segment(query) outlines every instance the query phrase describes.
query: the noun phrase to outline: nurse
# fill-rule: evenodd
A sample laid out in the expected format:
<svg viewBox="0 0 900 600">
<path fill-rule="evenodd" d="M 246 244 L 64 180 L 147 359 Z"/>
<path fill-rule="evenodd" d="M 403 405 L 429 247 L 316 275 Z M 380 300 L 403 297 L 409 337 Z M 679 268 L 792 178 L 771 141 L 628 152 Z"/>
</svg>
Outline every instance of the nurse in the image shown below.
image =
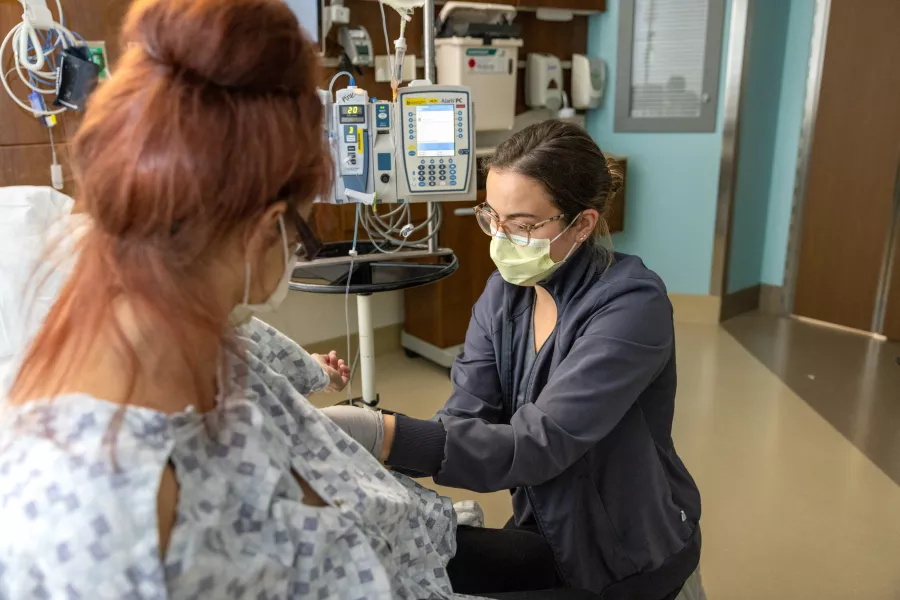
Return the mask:
<svg viewBox="0 0 900 600">
<path fill-rule="evenodd" d="M 598 592 L 603 599 L 660 600 L 676 598 L 699 565 L 700 549 L 700 492 L 673 445 L 672 428 L 676 390 L 676 359 L 672 309 L 663 281 L 637 257 L 612 252 L 601 243 L 608 233 L 604 215 L 622 177 L 582 127 L 559 121 L 547 121 L 524 129 L 499 146 L 489 163 L 486 203 L 476 209 L 479 225 L 491 238 L 491 257 L 498 266 L 473 310 L 463 352 L 452 369 L 453 393 L 432 421 L 335 407 L 326 412 L 357 439 L 375 433 L 388 466 L 432 477 L 438 484 L 481 492 L 511 490 L 514 516 L 506 527 L 536 532 L 548 544 L 560 585 Z M 479 550 L 468 546 L 461 534 L 457 563 Z M 478 580 L 478 561 L 469 561 L 468 576 Z M 487 578 L 493 565 L 480 561 Z"/>
</svg>

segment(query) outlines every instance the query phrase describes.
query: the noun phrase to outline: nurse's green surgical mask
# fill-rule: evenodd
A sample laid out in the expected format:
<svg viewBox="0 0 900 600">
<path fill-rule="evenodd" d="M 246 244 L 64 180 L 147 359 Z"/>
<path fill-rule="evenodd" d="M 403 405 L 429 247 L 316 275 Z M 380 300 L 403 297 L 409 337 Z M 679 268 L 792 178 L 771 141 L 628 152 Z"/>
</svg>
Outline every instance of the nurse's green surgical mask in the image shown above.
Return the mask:
<svg viewBox="0 0 900 600">
<path fill-rule="evenodd" d="M 550 250 L 551 244 L 561 237 L 577 220 L 577 216 L 565 229 L 552 239 L 522 238 L 518 236 L 508 236 L 502 232 L 498 232 L 491 240 L 490 255 L 504 280 L 514 285 L 527 286 L 532 286 L 548 278 L 571 256 L 578 244 L 577 239 L 573 244 L 564 258 L 557 263 L 552 260 Z M 509 238 L 514 238 L 516 244 Z"/>
</svg>

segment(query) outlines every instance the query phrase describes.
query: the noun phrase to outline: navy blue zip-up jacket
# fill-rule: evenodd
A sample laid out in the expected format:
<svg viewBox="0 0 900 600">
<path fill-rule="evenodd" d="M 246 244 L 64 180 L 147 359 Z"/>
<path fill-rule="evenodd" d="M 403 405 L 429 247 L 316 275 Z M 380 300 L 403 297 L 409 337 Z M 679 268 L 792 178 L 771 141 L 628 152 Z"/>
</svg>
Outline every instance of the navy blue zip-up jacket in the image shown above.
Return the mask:
<svg viewBox="0 0 900 600">
<path fill-rule="evenodd" d="M 538 354 L 526 386 L 524 406 L 515 411 L 535 290 L 508 284 L 495 272 L 474 308 L 463 353 L 452 368 L 453 394 L 432 422 L 399 417 L 389 464 L 433 476 L 438 484 L 483 492 L 514 490 L 514 516 L 520 521 L 527 504 L 541 532 L 553 548 L 561 577 L 567 585 L 596 592 L 604 599 L 659 600 L 678 588 L 698 565 L 700 550 L 700 493 L 675 450 L 671 435 L 676 389 L 675 345 L 672 310 L 663 282 L 636 257 L 617 254 L 612 265 L 584 246 L 542 285 L 557 303 L 557 326 Z"/>
</svg>

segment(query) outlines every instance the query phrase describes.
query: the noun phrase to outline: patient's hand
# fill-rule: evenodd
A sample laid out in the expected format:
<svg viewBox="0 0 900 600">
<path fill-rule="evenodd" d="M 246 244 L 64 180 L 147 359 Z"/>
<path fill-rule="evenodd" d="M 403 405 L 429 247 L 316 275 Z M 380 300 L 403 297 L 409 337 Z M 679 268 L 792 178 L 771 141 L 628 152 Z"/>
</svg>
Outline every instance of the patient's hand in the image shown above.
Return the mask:
<svg viewBox="0 0 900 600">
<path fill-rule="evenodd" d="M 311 357 L 317 361 L 323 368 L 330 380 L 330 384 L 325 390 L 331 392 L 342 391 L 349 381 L 350 373 L 350 368 L 343 360 L 339 359 L 336 351 L 333 351 L 326 355 L 311 354 Z"/>
</svg>

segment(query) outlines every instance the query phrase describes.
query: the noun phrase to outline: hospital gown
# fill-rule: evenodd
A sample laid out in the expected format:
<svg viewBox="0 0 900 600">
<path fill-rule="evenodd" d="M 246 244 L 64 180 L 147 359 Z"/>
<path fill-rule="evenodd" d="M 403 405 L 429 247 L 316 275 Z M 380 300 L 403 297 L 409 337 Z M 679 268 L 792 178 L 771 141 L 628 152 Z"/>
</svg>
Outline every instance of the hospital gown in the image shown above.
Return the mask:
<svg viewBox="0 0 900 600">
<path fill-rule="evenodd" d="M 328 380 L 308 355 L 276 331 L 255 320 L 239 331 L 248 349 L 243 360 L 227 355 L 228 393 L 206 416 L 191 409 L 173 416 L 136 406 L 126 407 L 115 438 L 108 435 L 121 407 L 86 395 L 71 395 L 0 409 L 0 599 L 49 598 L 249 598 L 258 599 L 315 598 L 454 598 L 445 567 L 455 551 L 455 518 L 450 501 L 404 477 L 392 474 L 306 401 L 303 395 L 324 387 Z M 179 484 L 176 520 L 164 559 L 160 559 L 156 511 L 159 480 L 166 463 L 173 464 Z M 328 506 L 323 508 L 306 505 L 292 471 L 307 482 Z"/>
</svg>

